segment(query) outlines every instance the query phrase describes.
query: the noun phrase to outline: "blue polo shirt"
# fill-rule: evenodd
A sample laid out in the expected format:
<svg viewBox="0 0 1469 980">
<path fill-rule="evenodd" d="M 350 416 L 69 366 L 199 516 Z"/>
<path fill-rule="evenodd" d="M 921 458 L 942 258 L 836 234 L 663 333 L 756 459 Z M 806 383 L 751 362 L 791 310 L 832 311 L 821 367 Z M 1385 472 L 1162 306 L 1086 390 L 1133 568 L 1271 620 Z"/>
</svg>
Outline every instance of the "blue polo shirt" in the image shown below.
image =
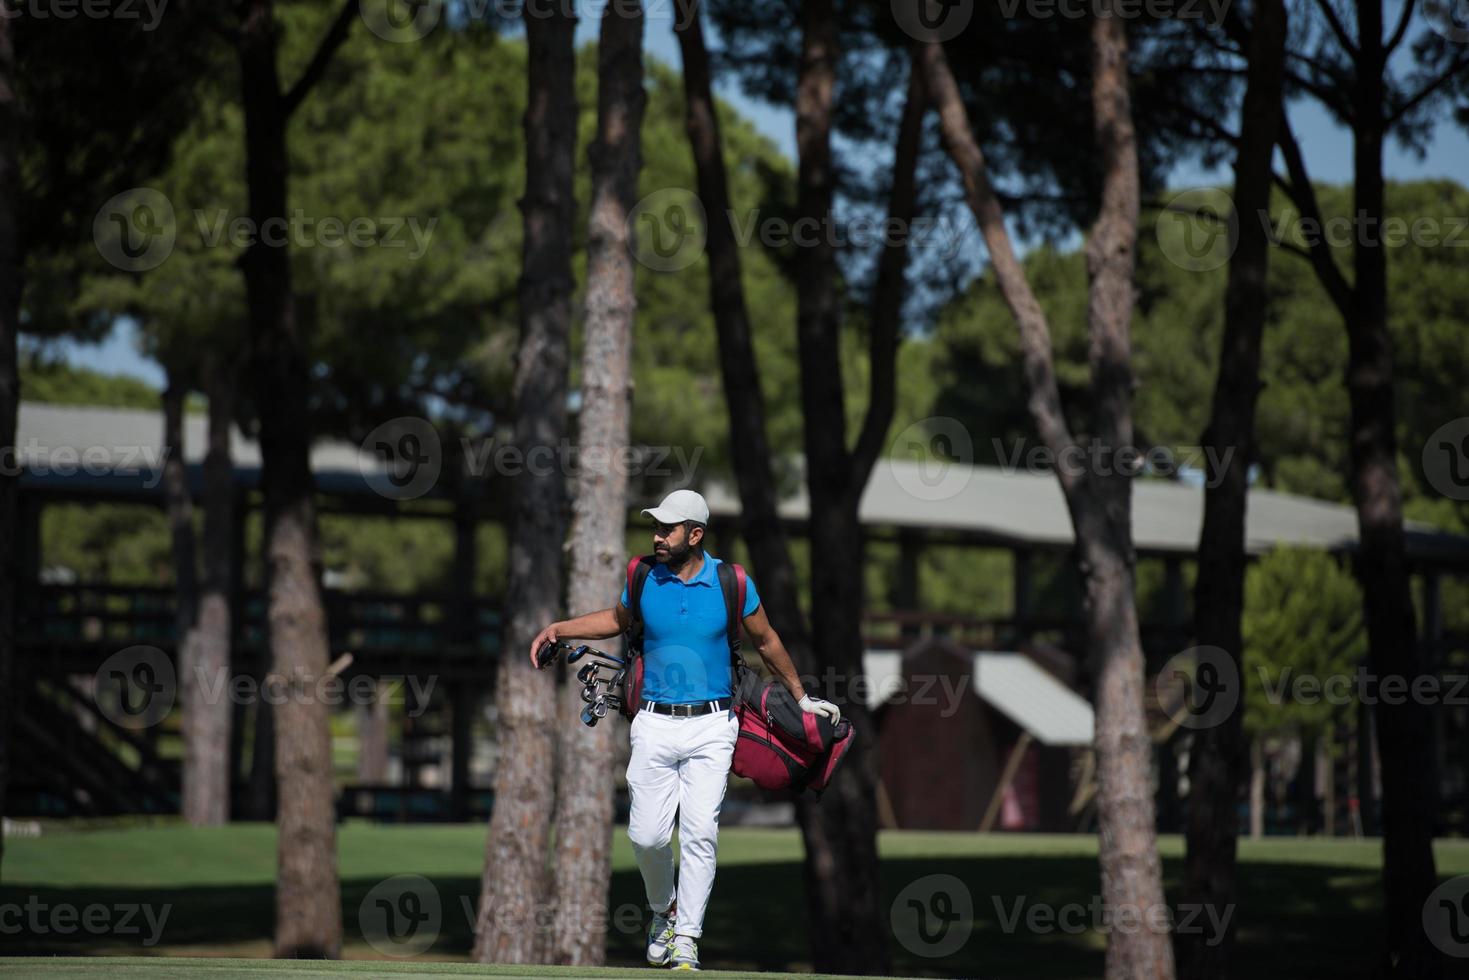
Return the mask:
<svg viewBox="0 0 1469 980">
<path fill-rule="evenodd" d="M 729 697 L 732 693 L 729 649 L 727 639 L 727 614 L 717 572 L 720 559 L 705 553 L 703 567 L 693 579 L 685 583 L 665 563 L 654 564 L 643 585 L 641 611 L 644 624 L 644 674 L 642 698 L 663 703 L 693 703 Z M 743 618 L 752 614 L 761 602 L 753 579 L 747 575 Z M 619 599 L 624 608 L 630 607 L 628 590 L 625 583 Z"/>
</svg>

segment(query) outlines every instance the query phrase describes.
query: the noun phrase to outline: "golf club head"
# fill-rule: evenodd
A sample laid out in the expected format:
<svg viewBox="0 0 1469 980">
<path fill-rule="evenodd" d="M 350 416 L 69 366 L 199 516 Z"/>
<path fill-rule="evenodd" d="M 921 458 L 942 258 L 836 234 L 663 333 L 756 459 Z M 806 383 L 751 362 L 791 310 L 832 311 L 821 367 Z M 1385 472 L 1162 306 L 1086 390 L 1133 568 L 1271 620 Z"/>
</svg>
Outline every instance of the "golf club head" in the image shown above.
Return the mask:
<svg viewBox="0 0 1469 980">
<path fill-rule="evenodd" d="M 585 644 L 575 648 L 567 655 L 566 662 L 569 665 L 574 663 L 587 653 L 589 648 Z"/>
<path fill-rule="evenodd" d="M 581 713 L 581 719 L 583 723 L 589 727 L 594 727 L 599 719 L 593 712 L 591 704 L 585 707 Z"/>
<path fill-rule="evenodd" d="M 606 716 L 608 709 L 607 700 L 604 698 L 596 700 L 591 706 L 594 714 L 598 719 Z"/>
<path fill-rule="evenodd" d="M 553 641 L 549 641 L 542 645 L 537 652 L 536 657 L 536 664 L 539 669 L 543 669 L 553 662 L 559 648 L 559 644 Z"/>
<path fill-rule="evenodd" d="M 596 690 L 595 685 L 588 683 L 583 688 L 581 694 L 582 700 L 587 703 L 591 703 L 596 697 Z"/>
</svg>

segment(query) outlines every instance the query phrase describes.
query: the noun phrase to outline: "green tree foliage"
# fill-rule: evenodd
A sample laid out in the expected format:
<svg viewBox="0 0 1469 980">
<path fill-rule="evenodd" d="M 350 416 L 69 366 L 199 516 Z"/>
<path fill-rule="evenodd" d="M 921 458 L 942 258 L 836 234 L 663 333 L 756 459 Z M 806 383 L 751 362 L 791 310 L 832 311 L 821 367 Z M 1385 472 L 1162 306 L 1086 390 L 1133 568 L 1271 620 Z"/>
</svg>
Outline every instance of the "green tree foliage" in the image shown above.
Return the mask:
<svg viewBox="0 0 1469 980">
<path fill-rule="evenodd" d="M 75 366 L 59 359 L 52 359 L 34 351 L 22 356 L 20 367 L 21 386 L 26 401 L 59 405 L 96 406 L 159 410 L 159 392 L 145 381 L 130 376 L 105 374 L 91 369 Z"/>
<path fill-rule="evenodd" d="M 418 45 L 387 44 L 366 31 L 354 31 L 321 84 L 291 121 L 292 207 L 311 222 L 292 258 L 319 365 L 318 422 L 327 433 L 353 438 L 394 413 L 495 430 L 514 353 L 519 256 L 524 50 L 522 41 L 475 29 L 435 32 Z M 147 352 L 163 361 L 238 342 L 244 302 L 230 222 L 244 214 L 241 126 L 233 57 L 223 52 L 168 163 L 149 183 L 174 205 L 178 238 L 170 259 L 141 277 L 117 274 L 89 249 L 90 279 L 72 297 L 71 314 L 132 312 L 140 319 Z M 1399 365 L 1399 420 L 1409 515 L 1455 530 L 1469 528 L 1464 505 L 1426 491 L 1417 456 L 1429 432 L 1462 412 L 1469 334 L 1460 328 L 1469 299 L 1451 242 L 1453 216 L 1469 213 L 1469 189 L 1446 181 L 1392 185 L 1388 199 L 1394 215 L 1437 220 L 1439 245 L 1409 242 L 1391 250 L 1392 312 Z M 1271 266 L 1272 316 L 1266 339 L 1259 481 L 1274 488 L 1345 501 L 1345 336 L 1305 262 L 1283 253 Z M 676 273 L 638 269 L 633 441 L 677 448 L 706 476 L 728 473 L 727 422 L 703 259 Z M 994 463 L 1022 437 L 1035 444 L 1023 406 L 1013 326 L 991 282 L 982 276 L 937 314 L 933 330 L 909 335 L 900 350 L 895 434 L 931 415 L 953 415 L 969 429 L 977 462 Z M 1145 227 L 1138 276 L 1136 425 L 1140 444 L 1195 445 L 1205 424 L 1221 326 L 1224 268 L 1193 272 L 1170 262 L 1172 228 L 1164 221 L 1157 236 Z M 788 458 L 801 449 L 792 289 L 783 251 L 762 246 L 757 235 L 742 257 L 773 449 Z M 400 531 L 331 519 L 322 526 L 330 566 L 364 588 L 444 581 L 448 531 L 406 522 Z M 1063 398 L 1077 394 L 1085 376 L 1085 278 L 1081 255 L 1057 246 L 1033 248 L 1026 264 L 1053 324 Z M 920 573 L 926 606 L 946 611 L 993 615 L 1008 610 L 1009 557 L 935 546 L 925 555 Z M 788 213 L 793 171 L 771 143 L 726 106 L 723 114 L 731 191 L 741 222 Z M 651 63 L 640 194 L 694 186 L 679 78 L 668 66 Z M 26 397 L 154 408 L 136 387 L 77 374 L 69 378 L 29 364 Z M 281 7 L 284 75 L 295 77 L 325 25 L 326 9 L 294 4 Z M 866 368 L 856 283 L 843 358 L 852 425 L 865 405 Z M 323 219 L 404 219 L 392 240 L 360 246 L 323 241 Z M 896 569 L 896 547 L 874 542 L 869 598 L 880 607 Z M 595 82 L 592 49 L 580 53 L 582 147 L 592 134 Z M 1075 592 L 1066 575 L 1038 568 L 1034 580 L 1041 605 Z M 482 587 L 494 591 L 499 553 L 487 542 L 478 567 Z M 1333 217 L 1350 211 L 1347 189 L 1322 188 L 1322 207 Z M 1301 232 L 1281 204 L 1275 217 L 1286 240 Z M 578 174 L 582 230 L 588 191 L 584 165 Z"/>
<path fill-rule="evenodd" d="M 1464 413 L 1469 335 L 1462 329 L 1469 296 L 1457 242 L 1469 242 L 1461 215 L 1469 212 L 1469 188 L 1445 180 L 1390 184 L 1387 199 L 1402 240 L 1390 235 L 1390 311 L 1400 389 L 1397 409 L 1410 516 L 1434 517 L 1448 529 L 1466 528 L 1463 504 L 1451 505 L 1426 489 L 1418 457 L 1427 437 L 1443 423 Z M 1302 235 L 1316 233 L 1280 198 L 1270 219 L 1284 245 L 1270 268 L 1271 305 L 1262 362 L 1259 485 L 1346 503 L 1348 499 L 1345 431 L 1348 407 L 1342 380 L 1346 362 L 1346 335 L 1308 265 L 1285 248 L 1299 246 Z M 1176 226 L 1164 219 L 1140 241 L 1138 315 L 1134 324 L 1137 436 L 1140 447 L 1171 446 L 1183 460 L 1204 431 L 1222 324 L 1225 269 L 1187 270 L 1168 257 L 1182 255 Z M 1017 341 L 993 281 L 983 276 L 939 314 L 934 339 L 942 351 L 935 412 L 959 418 L 974 433 L 976 457 L 992 464 L 1012 452 L 1015 439 L 1037 444 L 1023 411 Z M 1028 255 L 1025 263 L 1053 325 L 1058 371 L 1069 416 L 1082 433 L 1089 427 L 1073 408 L 1086 371 L 1084 259 L 1079 252 L 1041 246 Z M 1342 225 L 1350 211 L 1350 189 L 1324 186 L 1319 192 L 1335 253 L 1343 269 L 1350 269 L 1352 232 Z"/>
<path fill-rule="evenodd" d="M 320 85 L 291 120 L 291 209 L 300 216 L 300 241 L 293 239 L 294 277 L 312 324 L 313 356 L 318 362 L 318 421 L 324 431 L 360 435 L 392 410 L 405 414 L 492 415 L 502 414 L 516 339 L 515 289 L 520 259 L 518 201 L 523 181 L 524 42 L 474 28 L 434 32 L 417 45 L 389 44 L 365 31 L 353 32 Z M 235 221 L 244 214 L 241 117 L 230 81 L 221 77 L 178 142 L 172 165 L 149 184 L 169 198 L 176 215 L 177 243 L 164 265 L 139 277 L 117 275 L 101 264 L 75 307 L 136 313 L 142 321 L 153 357 L 237 342 L 244 296 L 235 262 L 241 251 Z M 700 450 L 705 466 L 728 460 L 714 330 L 702 293 L 703 260 L 677 274 L 639 269 L 634 441 Z M 759 243 L 750 249 L 746 271 L 764 383 L 776 411 L 775 444 L 788 452 L 799 447 L 799 416 L 794 391 L 793 293 Z M 651 64 L 640 193 L 694 186 L 692 162 L 683 131 L 683 95 L 676 73 Z M 767 201 L 792 175 L 772 144 L 725 106 L 733 198 L 743 214 L 769 213 Z M 324 27 L 326 11 L 296 5 L 282 8 L 285 76 L 298 71 Z M 595 104 L 594 48 L 579 54 L 582 152 L 592 136 Z M 372 221 L 372 242 L 362 247 L 343 240 L 354 218 Z M 583 234 L 590 185 L 585 167 L 578 169 L 578 234 Z M 235 72 L 228 57 L 218 64 L 222 77 Z M 579 246 L 573 267 L 580 278 L 585 264 Z"/>
<path fill-rule="evenodd" d="M 433 32 L 421 45 L 388 44 L 365 32 L 353 33 L 317 90 L 293 119 L 291 206 L 302 217 L 300 248 L 293 248 L 294 277 L 313 327 L 313 357 L 318 363 L 317 422 L 324 434 L 351 439 L 396 413 L 434 417 L 448 441 L 458 437 L 452 426 L 468 417 L 494 428 L 508 389 L 517 328 L 515 285 L 520 266 L 520 216 L 516 206 L 523 185 L 524 44 L 481 30 Z M 72 316 L 132 314 L 139 320 L 147 354 L 188 371 L 202 348 L 238 349 L 245 314 L 235 222 L 246 212 L 241 158 L 243 137 L 232 60 L 224 56 L 193 121 L 178 138 L 171 165 L 148 184 L 168 197 L 175 214 L 176 246 L 162 266 L 140 275 L 120 274 L 91 253 L 85 287 L 72 301 Z M 639 268 L 633 441 L 676 448 L 703 473 L 728 470 L 727 423 L 702 259 L 678 274 Z M 393 589 L 447 584 L 450 537 L 441 522 L 367 522 L 331 516 L 321 528 L 328 567 L 354 587 Z M 793 292 L 758 243 L 749 250 L 745 271 L 765 389 L 774 411 L 773 441 L 783 453 L 799 449 L 800 425 L 794 373 Z M 650 65 L 641 193 L 694 185 L 693 165 L 683 131 L 683 99 L 679 77 L 664 65 Z M 736 207 L 754 215 L 791 172 L 772 144 L 726 106 L 726 146 Z M 292 78 L 325 24 L 323 11 L 295 5 L 282 8 L 285 75 Z M 403 220 L 395 239 L 360 247 L 327 239 L 323 221 L 360 218 Z M 583 148 L 591 137 L 595 111 L 595 51 L 587 47 L 578 58 Z M 503 578 L 503 541 L 490 532 L 479 560 L 480 586 L 494 592 Z M 156 408 L 157 400 L 75 386 L 58 400 Z M 589 187 L 579 171 L 577 229 L 583 230 Z M 63 548 L 54 559 L 73 565 L 83 556 Z M 580 247 L 573 268 L 585 272 Z"/>
<path fill-rule="evenodd" d="M 1469 531 L 1469 506 L 1436 493 L 1424 479 L 1420 455 L 1426 440 L 1440 425 L 1469 411 L 1464 392 L 1469 390 L 1469 332 L 1464 331 L 1469 285 L 1462 273 L 1469 188 L 1447 181 L 1391 183 L 1387 197 L 1392 223 L 1385 228 L 1389 244 L 1390 320 L 1395 342 L 1400 458 L 1408 517 L 1461 533 Z M 1270 219 L 1282 246 L 1269 268 L 1270 307 L 1264 341 L 1257 486 L 1349 503 L 1346 431 L 1349 409 L 1343 382 L 1347 354 L 1345 331 L 1307 262 L 1291 252 L 1307 234 L 1326 234 L 1338 262 L 1349 275 L 1354 229 L 1344 221 L 1351 212 L 1350 188 L 1318 188 L 1328 229 L 1305 227 L 1289 204 L 1278 196 Z M 1139 301 L 1134 325 L 1136 438 L 1140 448 L 1169 447 L 1180 462 L 1191 462 L 1207 421 L 1222 326 L 1226 268 L 1188 269 L 1169 258 L 1188 255 L 1181 237 L 1188 229 L 1146 213 L 1137 274 Z M 971 433 L 976 461 L 993 465 L 1014 458 L 1015 449 L 1039 445 L 1024 409 L 1018 342 L 1008 313 L 991 279 L 984 275 L 939 313 L 933 335 L 933 414 L 958 418 Z M 1084 434 L 1089 422 L 1078 409 L 1086 384 L 1085 265 L 1081 252 L 1044 246 L 1033 249 L 1024 262 L 1052 324 L 1058 374 L 1070 421 Z M 1452 580 L 1445 583 L 1443 606 L 1449 629 L 1469 628 L 1469 587 Z M 1140 577 L 1140 600 L 1147 606 L 1157 595 Z M 1054 579 L 1041 592 L 1062 590 L 1065 581 Z"/>
<path fill-rule="evenodd" d="M 61 581 L 75 581 L 79 583 L 164 587 L 172 584 L 173 572 L 168 525 L 164 513 L 156 507 L 132 504 L 91 505 L 76 503 L 49 504 L 43 512 L 41 527 L 42 575 Z"/>
<path fill-rule="evenodd" d="M 207 66 L 210 5 L 185 0 L 154 12 L 134 9 L 131 16 L 102 17 L 57 11 L 50 16 L 8 10 L 16 59 L 17 126 L 21 246 L 26 264 L 23 331 L 31 335 L 100 337 L 109 326 L 104 318 L 80 316 L 73 301 L 86 264 L 100 262 L 92 240 L 93 221 L 104 202 L 138 183 L 168 161 L 172 142 L 195 108 L 195 96 Z"/>
<path fill-rule="evenodd" d="M 1270 734 L 1289 731 L 1321 735 L 1346 709 L 1339 702 L 1343 694 L 1355 693 L 1356 672 L 1366 653 L 1360 590 L 1352 575 L 1331 556 L 1316 551 L 1282 548 L 1268 554 L 1247 570 L 1244 630 L 1247 695 L 1246 726 L 1255 733 Z"/>
</svg>

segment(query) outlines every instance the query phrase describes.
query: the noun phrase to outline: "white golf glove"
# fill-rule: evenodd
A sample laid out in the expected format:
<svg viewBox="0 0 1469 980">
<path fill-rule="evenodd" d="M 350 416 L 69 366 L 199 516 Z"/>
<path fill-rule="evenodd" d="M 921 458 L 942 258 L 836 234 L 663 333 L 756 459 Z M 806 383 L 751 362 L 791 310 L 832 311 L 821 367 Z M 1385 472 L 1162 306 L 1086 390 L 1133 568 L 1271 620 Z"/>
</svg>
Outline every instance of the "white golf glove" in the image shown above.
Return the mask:
<svg viewBox="0 0 1469 980">
<path fill-rule="evenodd" d="M 827 717 L 834 726 L 841 721 L 840 711 L 836 705 L 828 701 L 808 695 L 804 695 L 799 702 L 799 706 L 804 712 L 823 715 Z"/>
</svg>

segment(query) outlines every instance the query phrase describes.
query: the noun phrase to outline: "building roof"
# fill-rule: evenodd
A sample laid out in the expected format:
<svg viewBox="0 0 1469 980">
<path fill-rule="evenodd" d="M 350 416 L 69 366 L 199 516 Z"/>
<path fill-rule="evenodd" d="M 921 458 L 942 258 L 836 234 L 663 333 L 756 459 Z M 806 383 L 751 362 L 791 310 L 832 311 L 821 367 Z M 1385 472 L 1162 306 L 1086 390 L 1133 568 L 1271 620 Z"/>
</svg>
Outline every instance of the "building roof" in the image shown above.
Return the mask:
<svg viewBox="0 0 1469 980">
<path fill-rule="evenodd" d="M 1063 495 L 1054 474 L 991 466 L 949 465 L 940 477 L 938 468 L 899 459 L 883 459 L 875 466 L 858 507 L 862 524 L 875 527 L 920 528 L 963 532 L 1000 543 L 1070 548 L 1075 538 Z M 1251 489 L 1248 496 L 1246 550 L 1258 555 L 1282 544 L 1336 551 L 1356 548 L 1357 518 L 1353 507 L 1265 489 Z M 1190 556 L 1197 551 L 1203 516 L 1204 488 L 1158 479 L 1135 480 L 1132 510 L 1134 540 L 1139 551 Z M 1469 564 L 1469 539 L 1412 520 L 1407 523 L 1409 553 L 1417 558 Z M 713 515 L 732 516 L 739 514 L 738 496 L 726 484 L 714 484 L 704 491 Z M 809 505 L 804 487 L 780 501 L 781 517 L 798 522 L 807 519 Z"/>
<path fill-rule="evenodd" d="M 1089 703 L 1029 658 L 1020 653 L 980 651 L 973 653 L 974 668 L 972 676 L 973 689 L 978 696 L 1045 746 L 1088 746 L 1093 743 L 1094 713 Z M 875 707 L 902 692 L 906 682 L 902 675 L 902 654 L 895 651 L 871 651 L 864 654 L 863 663 L 868 682 L 866 690 L 869 707 Z M 941 699 L 943 692 L 934 692 Z"/>
<path fill-rule="evenodd" d="M 930 464 L 885 458 L 875 466 L 860 502 L 859 515 L 864 525 L 875 528 L 908 528 L 956 532 L 998 545 L 1069 548 L 1075 539 L 1059 484 L 1051 473 L 1001 467 Z M 22 484 L 59 489 L 153 493 L 161 480 L 162 412 L 155 410 L 63 406 L 22 401 L 19 414 L 18 453 L 30 468 Z M 1257 555 L 1283 544 L 1335 551 L 1352 550 L 1357 542 L 1357 517 L 1352 507 L 1264 489 L 1249 491 L 1246 550 Z M 1145 553 L 1190 556 L 1196 552 L 1202 521 L 1204 489 L 1158 478 L 1134 481 L 1132 528 L 1137 549 Z M 376 495 L 366 476 L 387 473 L 383 462 L 357 445 L 340 440 L 320 440 L 312 447 L 311 464 L 320 490 L 343 495 Z M 1415 560 L 1469 568 L 1469 539 L 1414 522 L 1407 522 L 1408 552 Z M 238 483 L 252 487 L 259 480 L 260 454 L 257 442 L 234 428 L 230 445 Z M 206 419 L 198 413 L 185 415 L 185 458 L 196 482 L 206 447 Z M 714 517 L 734 518 L 741 511 L 738 495 L 728 484 L 711 481 L 702 488 Z M 803 485 L 780 500 L 779 515 L 795 523 L 806 520 L 810 503 Z M 88 467 L 82 454 L 103 462 Z M 54 464 L 69 459 L 72 472 Z M 42 475 L 35 464 L 49 465 Z"/>
<path fill-rule="evenodd" d="M 22 400 L 18 410 L 17 455 L 28 470 L 22 479 L 24 485 L 63 489 L 93 489 L 122 492 L 151 492 L 160 485 L 162 475 L 163 413 L 159 410 L 57 405 Z M 386 465 L 356 445 L 340 440 L 319 440 L 312 446 L 310 462 L 320 488 L 336 492 L 373 492 L 364 478 L 365 473 L 386 473 Z M 230 453 L 239 484 L 254 486 L 262 463 L 258 442 L 232 425 Z M 183 420 L 184 460 L 196 475 L 208 449 L 207 417 L 198 413 L 186 413 Z"/>
</svg>

